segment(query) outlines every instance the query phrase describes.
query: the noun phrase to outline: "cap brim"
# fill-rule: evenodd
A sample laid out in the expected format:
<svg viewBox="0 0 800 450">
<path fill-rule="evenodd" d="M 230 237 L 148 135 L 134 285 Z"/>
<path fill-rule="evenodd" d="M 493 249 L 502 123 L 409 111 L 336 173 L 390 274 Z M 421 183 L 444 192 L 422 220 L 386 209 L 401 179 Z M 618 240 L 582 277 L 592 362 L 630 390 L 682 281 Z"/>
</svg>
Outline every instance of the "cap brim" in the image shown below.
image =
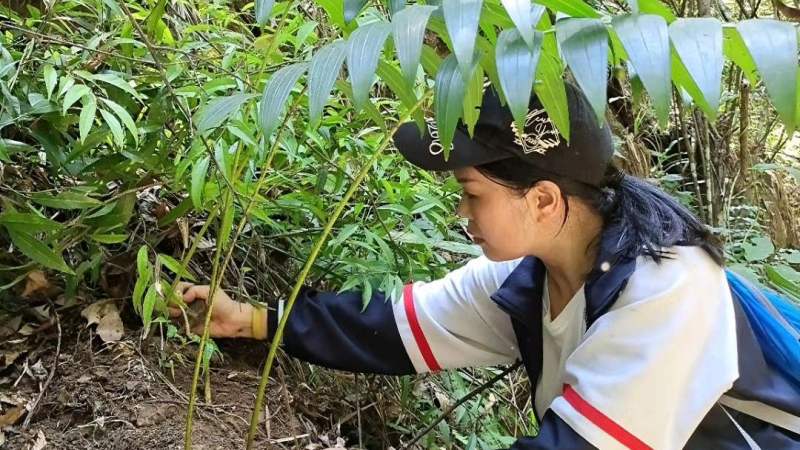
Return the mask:
<svg viewBox="0 0 800 450">
<path fill-rule="evenodd" d="M 431 137 L 427 130 L 421 135 L 419 128 L 415 122 L 408 122 L 401 125 L 396 132 L 393 138 L 396 147 L 405 158 L 414 165 L 426 170 L 437 171 L 446 171 L 484 164 L 512 157 L 515 155 L 500 150 L 488 148 L 471 139 L 465 130 L 457 128 L 453 139 L 453 147 L 446 161 L 440 144 Z"/>
</svg>

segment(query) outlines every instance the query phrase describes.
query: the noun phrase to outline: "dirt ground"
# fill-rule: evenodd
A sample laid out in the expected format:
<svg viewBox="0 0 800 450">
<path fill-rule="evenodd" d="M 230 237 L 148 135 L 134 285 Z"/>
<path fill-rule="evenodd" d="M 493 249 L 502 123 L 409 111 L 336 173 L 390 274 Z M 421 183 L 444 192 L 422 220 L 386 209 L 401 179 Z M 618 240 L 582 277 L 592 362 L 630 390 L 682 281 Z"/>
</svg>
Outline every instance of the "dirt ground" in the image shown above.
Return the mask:
<svg viewBox="0 0 800 450">
<path fill-rule="evenodd" d="M 24 333 L 0 339 L 0 448 L 17 449 L 164 449 L 183 448 L 187 398 L 196 346 L 190 345 L 181 348 L 156 336 L 144 341 L 138 340 L 138 332 L 128 330 L 119 342 L 103 343 L 73 308 L 60 314 L 61 334 L 52 320 Z M 262 344 L 240 341 L 219 343 L 225 358 L 211 369 L 212 404 L 204 404 L 202 388 L 195 416 L 193 449 L 243 449 L 259 376 L 259 365 L 267 352 Z M 343 448 L 344 440 L 328 425 L 314 421 L 314 400 L 298 402 L 292 395 L 280 367 L 277 382 L 271 382 L 266 397 L 268 419 L 260 422 L 256 448 L 301 449 Z M 55 365 L 56 347 L 61 340 L 56 370 L 49 385 L 44 387 Z M 41 396 L 26 429 L 24 424 L 28 410 Z"/>
</svg>

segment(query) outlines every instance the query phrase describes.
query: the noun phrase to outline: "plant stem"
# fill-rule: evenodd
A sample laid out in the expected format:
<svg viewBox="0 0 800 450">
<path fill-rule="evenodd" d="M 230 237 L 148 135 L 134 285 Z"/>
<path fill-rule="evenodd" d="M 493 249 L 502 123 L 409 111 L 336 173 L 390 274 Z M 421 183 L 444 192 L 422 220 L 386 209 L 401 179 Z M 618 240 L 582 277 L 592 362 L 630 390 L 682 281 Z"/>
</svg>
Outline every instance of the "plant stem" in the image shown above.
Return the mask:
<svg viewBox="0 0 800 450">
<path fill-rule="evenodd" d="M 276 329 L 259 382 L 256 399 L 251 418 L 250 425 L 246 441 L 246 450 L 251 450 L 255 436 L 259 417 L 262 407 L 268 378 L 290 313 L 301 289 L 315 261 L 327 239 L 335 223 L 353 195 L 377 159 L 391 142 L 391 138 L 402 123 L 409 119 L 412 114 L 421 106 L 428 96 L 429 91 L 411 108 L 386 136 L 384 140 L 357 174 L 348 190 L 338 203 L 333 213 L 328 220 L 320 236 L 311 251 L 285 306 L 285 310 Z"/>
</svg>

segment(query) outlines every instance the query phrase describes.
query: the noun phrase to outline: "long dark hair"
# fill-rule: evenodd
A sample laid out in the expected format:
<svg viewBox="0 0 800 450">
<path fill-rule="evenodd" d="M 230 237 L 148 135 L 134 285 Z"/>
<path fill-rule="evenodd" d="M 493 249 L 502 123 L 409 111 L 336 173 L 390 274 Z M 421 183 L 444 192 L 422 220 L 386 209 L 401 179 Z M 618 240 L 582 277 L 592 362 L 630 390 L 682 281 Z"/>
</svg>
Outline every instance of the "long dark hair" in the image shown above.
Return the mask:
<svg viewBox="0 0 800 450">
<path fill-rule="evenodd" d="M 604 233 L 612 229 L 619 233 L 620 241 L 616 246 L 619 255 L 634 258 L 640 255 L 647 255 L 657 261 L 666 256 L 664 250 L 674 246 L 701 246 L 721 267 L 724 263 L 722 244 L 696 216 L 672 197 L 657 187 L 639 178 L 625 174 L 611 163 L 607 168 L 602 187 L 593 186 L 551 173 L 529 164 L 522 163 L 514 157 L 475 167 L 490 179 L 523 195 L 541 181 L 551 181 L 560 187 L 566 206 L 564 223 L 569 213 L 569 197 L 574 196 L 582 199 L 603 217 Z"/>
</svg>

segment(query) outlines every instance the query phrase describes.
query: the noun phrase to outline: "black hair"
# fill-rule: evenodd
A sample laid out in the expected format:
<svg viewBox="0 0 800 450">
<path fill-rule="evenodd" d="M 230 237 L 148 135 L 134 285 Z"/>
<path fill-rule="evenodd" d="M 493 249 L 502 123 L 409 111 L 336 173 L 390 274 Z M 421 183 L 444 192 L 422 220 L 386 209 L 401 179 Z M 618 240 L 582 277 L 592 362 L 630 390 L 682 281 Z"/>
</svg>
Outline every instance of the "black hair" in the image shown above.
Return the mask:
<svg viewBox="0 0 800 450">
<path fill-rule="evenodd" d="M 610 230 L 620 230 L 620 242 L 616 244 L 618 255 L 633 258 L 642 255 L 650 256 L 657 262 L 666 255 L 663 251 L 674 246 L 701 246 L 721 267 L 724 263 L 722 244 L 695 215 L 664 191 L 642 179 L 626 174 L 612 164 L 608 166 L 600 188 L 552 173 L 532 165 L 520 162 L 516 157 L 476 166 L 483 175 L 497 183 L 512 189 L 523 195 L 541 181 L 550 181 L 559 186 L 566 204 L 564 223 L 569 213 L 569 196 L 581 198 L 602 217 L 604 233 Z"/>
</svg>

